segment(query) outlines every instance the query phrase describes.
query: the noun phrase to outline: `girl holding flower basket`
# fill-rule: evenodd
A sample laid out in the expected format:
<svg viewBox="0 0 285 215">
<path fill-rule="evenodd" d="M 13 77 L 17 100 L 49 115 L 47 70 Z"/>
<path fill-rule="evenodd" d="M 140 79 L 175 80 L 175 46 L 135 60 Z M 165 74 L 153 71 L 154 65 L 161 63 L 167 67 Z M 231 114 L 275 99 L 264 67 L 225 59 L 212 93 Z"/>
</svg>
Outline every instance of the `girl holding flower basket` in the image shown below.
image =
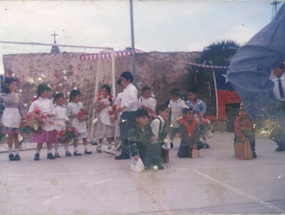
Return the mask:
<svg viewBox="0 0 285 215">
<path fill-rule="evenodd" d="M 71 122 L 71 126 L 75 128 L 75 131 L 80 135 L 76 137 L 75 137 L 73 141 L 74 145 L 74 156 L 81 156 L 82 154 L 78 152 L 77 146 L 78 148 L 78 139 L 82 139 L 84 147 L 84 153 L 90 155 L 88 154 L 92 154 L 92 151 L 89 150 L 87 144 L 87 139 L 88 135 L 87 128 L 86 120 L 88 119 L 88 111 L 87 113 L 84 109 L 83 103 L 80 100 L 80 96 L 81 94 L 79 90 L 73 89 L 70 93 L 70 100 L 68 104 L 67 105 L 67 114 Z"/>
<path fill-rule="evenodd" d="M 111 89 L 109 85 L 105 84 L 101 88 L 94 101 L 94 108 L 95 106 L 97 113 L 98 111 L 98 118 L 96 127 L 96 131 L 95 135 L 98 140 L 99 144 L 97 147 L 97 152 L 100 153 L 102 152 L 102 142 L 104 138 L 107 138 L 108 144 L 108 148 L 111 148 L 111 145 L 114 138 L 114 123 L 115 119 L 112 119 L 111 115 L 114 115 L 116 110 L 112 110 L 113 97 L 111 94 Z"/>
<path fill-rule="evenodd" d="M 19 151 L 19 144 L 20 124 L 21 120 L 25 114 L 26 110 L 22 100 L 22 98 L 20 94 L 16 93 L 18 80 L 14 78 L 6 78 L 4 84 L 4 89 L 1 89 L 5 92 L 0 94 L 0 98 L 1 98 L 4 104 L 5 108 L 3 112 L 2 119 L 2 133 L 4 134 L 8 134 L 8 139 L 7 137 L 8 142 L 9 154 L 9 160 L 12 161 L 16 160 L 16 161 L 20 160 Z M 15 148 L 15 157 L 12 150 L 12 148 L 13 142 L 14 142 Z"/>
<path fill-rule="evenodd" d="M 32 118 L 39 123 L 39 127 L 35 129 L 31 136 L 31 142 L 38 142 L 37 147 L 34 159 L 36 161 L 40 160 L 40 152 L 44 143 L 47 142 L 47 159 L 56 159 L 52 154 L 52 144 L 57 142 L 57 133 L 55 129 L 54 122 L 54 110 L 52 102 L 49 98 L 49 94 L 50 88 L 44 84 L 39 84 L 37 90 L 37 97 L 32 103 L 30 107 L 28 112 L 27 119 Z"/>
</svg>

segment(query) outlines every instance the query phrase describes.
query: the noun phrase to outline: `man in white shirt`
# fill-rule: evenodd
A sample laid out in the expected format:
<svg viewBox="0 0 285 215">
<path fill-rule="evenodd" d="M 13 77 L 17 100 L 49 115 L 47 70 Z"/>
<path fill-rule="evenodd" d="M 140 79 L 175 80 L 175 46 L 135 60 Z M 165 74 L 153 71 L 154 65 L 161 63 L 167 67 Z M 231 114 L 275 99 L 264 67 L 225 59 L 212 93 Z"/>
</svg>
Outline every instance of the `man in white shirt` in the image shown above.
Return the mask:
<svg viewBox="0 0 285 215">
<path fill-rule="evenodd" d="M 133 79 L 133 75 L 129 71 L 125 71 L 120 75 L 121 83 L 121 84 L 124 89 L 121 96 L 121 102 L 120 107 L 116 111 L 121 112 L 120 127 L 121 138 L 122 148 L 122 153 L 114 158 L 118 160 L 121 159 L 128 159 L 130 158 L 129 149 L 129 143 L 128 139 L 129 137 L 128 133 L 135 118 L 135 112 L 138 108 L 138 91 L 136 87 L 132 84 Z"/>
<path fill-rule="evenodd" d="M 274 68 L 273 71 L 274 78 L 272 80 L 274 83 L 273 93 L 278 100 L 282 101 L 283 105 L 284 108 L 285 106 L 285 78 L 284 71 L 285 67 L 284 62 L 277 67 Z M 278 146 L 275 151 L 279 152 L 281 151 L 285 151 L 285 140 L 284 131 L 278 131 L 272 138 L 277 144 Z"/>
<path fill-rule="evenodd" d="M 274 85 L 273 92 L 277 100 L 285 101 L 285 82 L 284 67 L 285 67 L 283 63 L 277 67 L 273 69 L 273 73 L 274 77 L 272 80 L 274 83 Z"/>
</svg>

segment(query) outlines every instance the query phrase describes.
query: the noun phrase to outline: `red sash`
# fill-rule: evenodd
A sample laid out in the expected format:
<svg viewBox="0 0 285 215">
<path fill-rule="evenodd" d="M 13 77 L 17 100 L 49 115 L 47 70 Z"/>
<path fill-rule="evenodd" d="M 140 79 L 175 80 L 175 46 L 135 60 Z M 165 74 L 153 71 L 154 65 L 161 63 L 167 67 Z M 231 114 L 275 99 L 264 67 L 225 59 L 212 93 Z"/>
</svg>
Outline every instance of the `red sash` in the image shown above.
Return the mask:
<svg viewBox="0 0 285 215">
<path fill-rule="evenodd" d="M 196 120 L 192 120 L 192 124 L 190 125 L 186 119 L 182 118 L 179 122 L 184 125 L 184 126 L 186 129 L 187 133 L 188 133 L 190 138 L 193 139 L 194 135 L 194 130 L 197 122 Z M 183 139 L 182 135 L 180 133 L 180 138 Z"/>
</svg>

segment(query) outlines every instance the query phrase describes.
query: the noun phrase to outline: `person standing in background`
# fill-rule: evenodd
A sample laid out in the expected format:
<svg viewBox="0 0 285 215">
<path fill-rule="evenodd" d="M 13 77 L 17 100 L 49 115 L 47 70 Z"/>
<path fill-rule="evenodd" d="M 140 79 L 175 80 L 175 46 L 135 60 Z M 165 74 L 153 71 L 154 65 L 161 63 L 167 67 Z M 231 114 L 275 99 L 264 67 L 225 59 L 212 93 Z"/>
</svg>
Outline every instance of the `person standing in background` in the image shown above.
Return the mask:
<svg viewBox="0 0 285 215">
<path fill-rule="evenodd" d="M 170 121 L 171 123 L 170 128 L 171 126 L 170 135 L 170 144 L 172 149 L 174 145 L 173 143 L 173 140 L 176 134 L 179 133 L 179 125 L 178 121 L 180 117 L 181 118 L 183 114 L 183 109 L 188 107 L 185 102 L 185 101 L 180 98 L 180 90 L 176 88 L 172 88 L 170 92 L 171 98 L 169 101 L 168 107 L 171 111 L 171 115 L 170 116 L 171 120 Z"/>
<path fill-rule="evenodd" d="M 142 89 L 142 93 L 138 101 L 138 108 L 142 108 L 148 111 L 149 115 L 152 121 L 156 116 L 155 112 L 156 104 L 156 100 L 152 95 L 152 91 L 150 87 L 148 86 L 144 86 Z"/>
<path fill-rule="evenodd" d="M 273 73 L 274 77 L 272 80 L 274 83 L 273 93 L 277 99 L 281 101 L 284 111 L 285 109 L 285 78 L 284 71 L 285 67 L 284 63 L 283 63 L 278 66 L 274 68 L 273 69 Z M 276 152 L 285 151 L 285 142 L 284 131 L 280 130 L 280 127 L 279 130 L 273 133 L 275 133 L 275 134 L 271 136 L 272 140 L 279 146 L 275 149 Z"/>
</svg>

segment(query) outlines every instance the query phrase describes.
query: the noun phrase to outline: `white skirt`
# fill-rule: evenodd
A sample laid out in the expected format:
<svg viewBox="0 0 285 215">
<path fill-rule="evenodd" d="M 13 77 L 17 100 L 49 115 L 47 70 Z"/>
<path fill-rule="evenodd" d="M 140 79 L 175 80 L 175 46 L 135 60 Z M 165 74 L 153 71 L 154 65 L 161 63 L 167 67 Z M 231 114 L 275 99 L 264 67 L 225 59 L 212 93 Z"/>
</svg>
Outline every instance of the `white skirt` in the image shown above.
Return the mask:
<svg viewBox="0 0 285 215">
<path fill-rule="evenodd" d="M 19 112 L 18 108 L 5 108 L 2 117 L 2 122 L 5 127 L 12 128 L 20 128 L 21 116 Z"/>
</svg>

